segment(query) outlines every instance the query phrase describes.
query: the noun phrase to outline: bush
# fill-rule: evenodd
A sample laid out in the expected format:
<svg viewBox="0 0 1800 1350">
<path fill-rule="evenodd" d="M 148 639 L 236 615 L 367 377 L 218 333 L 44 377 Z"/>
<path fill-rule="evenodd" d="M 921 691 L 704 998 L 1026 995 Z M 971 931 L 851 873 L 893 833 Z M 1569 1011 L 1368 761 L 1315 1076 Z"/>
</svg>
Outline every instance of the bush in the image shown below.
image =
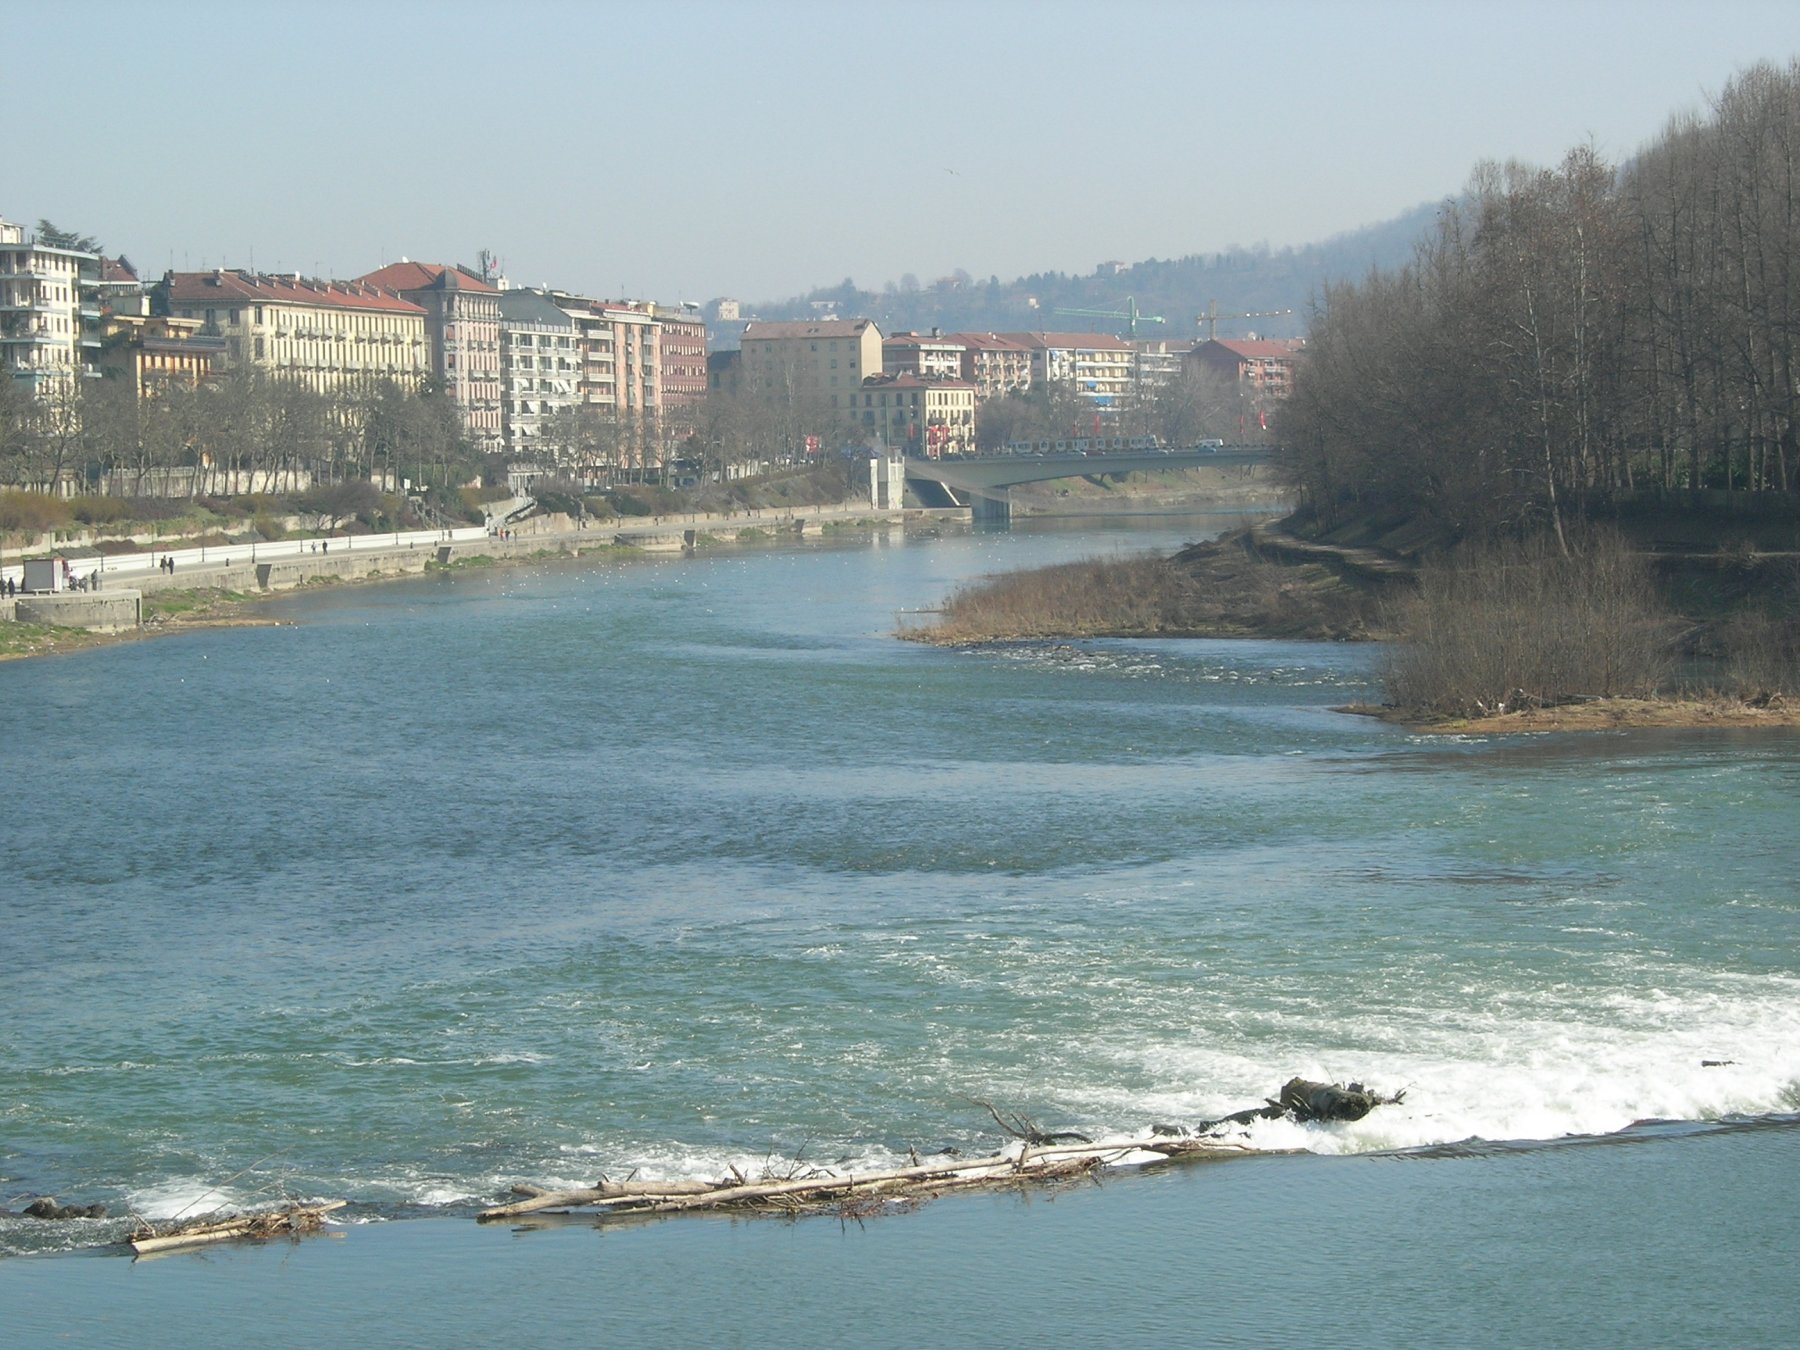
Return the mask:
<svg viewBox="0 0 1800 1350">
<path fill-rule="evenodd" d="M 13 489 L 0 491 L 0 529 L 40 532 L 68 525 L 73 518 L 69 505 L 61 500 L 42 493 Z"/>
<path fill-rule="evenodd" d="M 106 496 L 79 496 L 69 500 L 69 509 L 75 520 L 91 526 L 112 524 L 129 519 L 132 515 L 130 504 L 126 499 Z"/>
<path fill-rule="evenodd" d="M 1728 692 L 1750 700 L 1771 695 L 1800 695 L 1800 575 L 1792 576 L 1769 597 L 1766 606 L 1741 609 L 1720 624 L 1714 636 Z"/>
<path fill-rule="evenodd" d="M 1646 559 L 1632 552 L 1617 531 L 1597 529 L 1572 535 L 1566 555 L 1548 534 L 1529 539 L 1467 545 L 1421 568 L 1417 591 L 1398 605 L 1394 624 L 1401 637 L 1386 674 L 1388 701 L 1408 711 L 1466 715 L 1566 702 L 1581 696 L 1646 696 L 1656 691 L 1672 670 L 1675 622 L 1659 601 Z"/>
<path fill-rule="evenodd" d="M 618 515 L 658 515 L 650 502 L 625 491 L 613 490 L 607 492 L 607 500 Z"/>
</svg>

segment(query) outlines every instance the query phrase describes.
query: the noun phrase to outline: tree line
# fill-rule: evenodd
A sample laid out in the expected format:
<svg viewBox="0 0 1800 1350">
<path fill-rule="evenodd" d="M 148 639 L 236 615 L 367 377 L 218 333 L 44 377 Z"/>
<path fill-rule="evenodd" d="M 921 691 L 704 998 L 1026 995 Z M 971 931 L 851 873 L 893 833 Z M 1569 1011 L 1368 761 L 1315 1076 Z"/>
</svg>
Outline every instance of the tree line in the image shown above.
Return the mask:
<svg viewBox="0 0 1800 1350">
<path fill-rule="evenodd" d="M 55 491 L 72 483 L 78 490 L 132 497 L 299 490 L 310 482 L 413 480 L 438 485 L 465 482 L 479 469 L 479 460 L 463 438 L 455 409 L 441 393 L 409 391 L 389 381 L 330 395 L 244 367 L 195 384 L 172 379 L 140 397 L 128 378 L 74 379 L 37 394 L 0 380 L 0 482 Z"/>
<path fill-rule="evenodd" d="M 1615 169 L 1589 147 L 1574 148 L 1555 168 L 1479 165 L 1463 198 L 1445 204 L 1409 264 L 1326 288 L 1312 318 L 1308 355 L 1283 423 L 1301 506 L 1325 523 L 1394 507 L 1468 534 L 1547 527 L 1561 537 L 1569 518 L 1629 494 L 1717 490 L 1729 501 L 1791 497 L 1800 483 L 1800 61 L 1746 69 L 1700 114 L 1679 116 L 1629 164 Z"/>
</svg>

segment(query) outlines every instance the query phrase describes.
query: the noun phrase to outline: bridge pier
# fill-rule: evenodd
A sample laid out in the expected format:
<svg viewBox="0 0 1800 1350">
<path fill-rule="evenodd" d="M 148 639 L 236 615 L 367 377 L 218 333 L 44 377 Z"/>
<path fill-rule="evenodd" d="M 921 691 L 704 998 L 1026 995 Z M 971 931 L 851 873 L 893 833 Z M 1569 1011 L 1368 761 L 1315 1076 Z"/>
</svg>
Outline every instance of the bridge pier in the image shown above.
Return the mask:
<svg viewBox="0 0 1800 1350">
<path fill-rule="evenodd" d="M 975 491 L 970 491 L 971 520 L 974 524 L 1010 526 L 1010 496 L 1003 488 L 998 496 Z"/>
</svg>

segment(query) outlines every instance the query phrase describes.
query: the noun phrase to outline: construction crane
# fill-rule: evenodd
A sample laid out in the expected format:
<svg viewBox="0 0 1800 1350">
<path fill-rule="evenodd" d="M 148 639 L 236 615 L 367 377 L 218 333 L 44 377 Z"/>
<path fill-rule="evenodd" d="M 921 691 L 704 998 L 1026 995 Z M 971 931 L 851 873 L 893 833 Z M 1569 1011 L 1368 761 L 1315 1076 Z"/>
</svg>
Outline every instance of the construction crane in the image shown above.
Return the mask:
<svg viewBox="0 0 1800 1350">
<path fill-rule="evenodd" d="M 1197 316 L 1197 324 L 1207 326 L 1207 340 L 1216 340 L 1216 327 L 1218 322 L 1263 317 L 1274 317 L 1293 314 L 1292 308 L 1276 311 L 1244 312 L 1222 314 L 1218 312 L 1216 300 L 1209 300 L 1208 311 Z"/>
<path fill-rule="evenodd" d="M 1057 308 L 1055 314 L 1104 318 L 1124 322 L 1127 326 L 1127 337 L 1135 341 L 1137 324 L 1143 322 L 1164 324 L 1168 321 L 1160 316 L 1141 314 L 1138 310 L 1134 298 L 1127 296 L 1126 307 L 1123 311 L 1109 311 L 1085 308 Z"/>
</svg>

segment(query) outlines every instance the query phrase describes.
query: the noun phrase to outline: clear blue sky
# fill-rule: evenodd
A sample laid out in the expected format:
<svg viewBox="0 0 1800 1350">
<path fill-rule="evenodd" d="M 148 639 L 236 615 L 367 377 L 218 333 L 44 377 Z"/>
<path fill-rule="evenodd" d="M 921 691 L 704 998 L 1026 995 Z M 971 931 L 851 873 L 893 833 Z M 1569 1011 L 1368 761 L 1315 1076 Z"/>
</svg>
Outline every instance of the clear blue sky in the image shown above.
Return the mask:
<svg viewBox="0 0 1800 1350">
<path fill-rule="evenodd" d="M 1584 139 L 1621 160 L 1752 61 L 1800 57 L 1800 5 L 1791 0 L 1576 0 L 1152 3 L 1141 0 L 907 0 L 903 3 L 492 0 L 488 3 L 105 1 L 97 4 L 7 3 L 2 14 L 7 145 L 0 152 L 0 216 L 30 225 L 43 216 L 129 254 L 144 272 L 226 265 L 350 276 L 405 256 L 455 262 L 490 247 L 514 281 L 668 300 L 774 299 L 851 277 L 872 289 L 903 274 L 1089 272 L 1100 260 L 1179 256 L 1238 244 L 1311 242 L 1456 191 L 1483 157 L 1550 163 Z"/>
</svg>

